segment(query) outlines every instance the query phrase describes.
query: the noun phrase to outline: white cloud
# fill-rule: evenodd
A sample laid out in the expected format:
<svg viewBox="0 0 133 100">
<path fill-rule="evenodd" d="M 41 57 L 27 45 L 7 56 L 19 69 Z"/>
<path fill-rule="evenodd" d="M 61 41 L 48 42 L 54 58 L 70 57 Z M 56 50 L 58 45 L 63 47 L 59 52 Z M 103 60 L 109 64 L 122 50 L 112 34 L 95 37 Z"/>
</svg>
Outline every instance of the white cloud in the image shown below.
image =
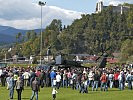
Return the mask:
<svg viewBox="0 0 133 100">
<path fill-rule="evenodd" d="M 21 29 L 31 29 L 40 28 L 40 6 L 38 4 L 32 3 L 32 0 L 0 0 L 0 25 L 10 26 Z M 71 24 L 74 19 L 80 18 L 82 13 L 80 12 L 73 11 L 69 10 L 62 9 L 58 7 L 52 6 L 44 6 L 43 9 L 43 27 L 45 27 L 50 24 L 53 19 L 61 19 L 64 25 L 65 24 Z"/>
<path fill-rule="evenodd" d="M 116 5 L 126 3 L 133 3 L 133 0 L 97 0 L 99 1 L 103 1 L 105 5 L 113 5 L 111 4 Z"/>
</svg>

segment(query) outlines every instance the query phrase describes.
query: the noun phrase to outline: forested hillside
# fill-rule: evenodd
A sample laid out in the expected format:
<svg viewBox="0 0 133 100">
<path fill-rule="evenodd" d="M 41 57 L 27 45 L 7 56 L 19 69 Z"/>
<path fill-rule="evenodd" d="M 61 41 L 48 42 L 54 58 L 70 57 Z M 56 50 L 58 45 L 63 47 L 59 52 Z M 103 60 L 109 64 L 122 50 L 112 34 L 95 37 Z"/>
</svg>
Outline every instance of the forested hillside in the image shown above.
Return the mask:
<svg viewBox="0 0 133 100">
<path fill-rule="evenodd" d="M 83 18 L 74 20 L 72 24 L 69 26 L 62 26 L 61 20 L 55 19 L 52 21 L 50 25 L 46 27 L 46 28 L 43 32 L 43 54 L 45 55 L 49 47 L 50 49 L 52 54 L 55 54 L 59 52 L 66 53 L 74 53 L 78 54 L 80 53 L 95 54 L 97 55 L 104 51 L 108 50 L 107 51 L 110 55 L 110 57 L 113 52 L 121 52 L 122 54 L 121 56 L 127 58 L 125 57 L 129 58 L 133 56 L 133 9 L 132 5 L 130 5 L 130 9 L 128 12 L 124 12 L 122 15 L 119 13 L 113 13 L 112 11 L 112 7 L 110 6 L 105 10 L 100 13 L 96 14 L 86 15 L 82 15 L 82 17 Z M 21 53 L 21 55 L 29 57 L 29 55 L 38 55 L 40 52 L 40 34 L 39 36 L 37 35 L 33 32 L 32 32 L 27 33 L 25 37 L 26 37 L 27 41 L 20 44 L 17 43 L 14 53 Z M 19 49 L 17 48 L 21 48 L 21 50 Z"/>
</svg>

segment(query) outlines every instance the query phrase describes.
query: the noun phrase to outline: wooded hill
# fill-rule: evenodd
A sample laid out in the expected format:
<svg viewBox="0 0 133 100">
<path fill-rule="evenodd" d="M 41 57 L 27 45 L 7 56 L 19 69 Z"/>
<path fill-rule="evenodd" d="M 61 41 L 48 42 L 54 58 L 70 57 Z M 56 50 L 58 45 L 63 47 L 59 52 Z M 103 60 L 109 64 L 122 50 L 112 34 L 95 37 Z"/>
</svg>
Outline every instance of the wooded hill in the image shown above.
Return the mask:
<svg viewBox="0 0 133 100">
<path fill-rule="evenodd" d="M 72 24 L 69 26 L 62 26 L 62 24 L 61 20 L 55 19 L 52 21 L 50 25 L 46 27 L 46 28 L 43 32 L 43 55 L 45 55 L 49 47 L 52 54 L 54 54 L 61 52 L 67 54 L 72 54 L 70 53 L 77 54 L 84 53 L 93 55 L 94 54 L 98 55 L 102 53 L 103 51 L 107 51 L 111 57 L 112 53 L 117 52 L 121 53 L 121 57 L 125 60 L 133 58 L 133 6 L 128 4 L 125 4 L 129 6 L 130 6 L 130 10 L 127 12 L 122 13 L 124 14 L 117 13 L 113 13 L 111 5 L 105 10 L 100 13 L 96 14 L 86 15 L 82 15 L 82 17 L 83 18 L 74 20 Z M 12 54 L 18 53 L 23 56 L 29 57 L 31 55 L 39 55 L 40 51 L 40 35 L 36 35 L 36 33 L 32 31 L 27 33 L 24 40 L 19 43 L 20 41 L 17 43 Z M 17 36 L 18 40 L 22 36 Z"/>
</svg>

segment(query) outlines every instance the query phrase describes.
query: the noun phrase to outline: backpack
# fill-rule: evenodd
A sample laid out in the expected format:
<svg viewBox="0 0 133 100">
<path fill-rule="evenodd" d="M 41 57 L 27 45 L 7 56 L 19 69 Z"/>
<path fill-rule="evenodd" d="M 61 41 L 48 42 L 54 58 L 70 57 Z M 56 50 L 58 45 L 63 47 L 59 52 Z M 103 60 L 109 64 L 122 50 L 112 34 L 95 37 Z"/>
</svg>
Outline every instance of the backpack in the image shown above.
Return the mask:
<svg viewBox="0 0 133 100">
<path fill-rule="evenodd" d="M 132 81 L 132 76 L 128 76 L 126 81 Z"/>
<path fill-rule="evenodd" d="M 38 91 L 39 90 L 39 86 L 38 81 L 34 80 L 32 83 L 32 90 L 34 91 Z"/>
<path fill-rule="evenodd" d="M 16 89 L 23 89 L 23 84 L 22 80 L 18 81 L 17 81 L 16 85 Z"/>
<path fill-rule="evenodd" d="M 131 75 L 131 81 L 133 81 L 133 75 Z"/>
<path fill-rule="evenodd" d="M 23 81 L 21 79 L 20 83 L 20 87 L 23 88 Z"/>
</svg>

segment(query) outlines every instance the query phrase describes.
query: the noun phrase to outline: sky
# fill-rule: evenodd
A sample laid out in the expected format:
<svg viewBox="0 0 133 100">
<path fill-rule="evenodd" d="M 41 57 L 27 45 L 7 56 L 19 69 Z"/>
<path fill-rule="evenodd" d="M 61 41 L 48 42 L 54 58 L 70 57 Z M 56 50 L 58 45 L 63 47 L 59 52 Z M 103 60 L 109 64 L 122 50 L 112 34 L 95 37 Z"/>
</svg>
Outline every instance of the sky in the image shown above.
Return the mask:
<svg viewBox="0 0 133 100">
<path fill-rule="evenodd" d="M 111 5 L 109 4 L 117 5 L 121 3 L 127 2 L 128 3 L 133 3 L 133 0 L 40 0 L 46 2 L 46 4 L 43 8 L 43 19 L 42 17 L 43 23 L 43 28 L 44 28 L 50 24 L 53 19 L 59 19 L 61 20 L 63 25 L 69 25 L 75 20 L 73 19 L 77 19 L 81 18 L 81 14 L 90 14 L 95 12 L 96 3 L 99 1 L 103 1 L 104 5 Z M 0 25 L 6 26 L 10 26 L 19 29 L 36 29 L 40 28 L 40 10 L 41 10 L 39 5 L 38 4 L 39 0 L 0 0 Z"/>
<path fill-rule="evenodd" d="M 95 8 L 97 0 L 41 0 L 44 1 L 48 2 L 47 6 L 48 5 L 57 6 L 58 7 L 70 10 L 81 12 L 87 13 L 91 13 L 95 11 Z M 36 1 L 38 0 L 33 0 Z"/>
</svg>

